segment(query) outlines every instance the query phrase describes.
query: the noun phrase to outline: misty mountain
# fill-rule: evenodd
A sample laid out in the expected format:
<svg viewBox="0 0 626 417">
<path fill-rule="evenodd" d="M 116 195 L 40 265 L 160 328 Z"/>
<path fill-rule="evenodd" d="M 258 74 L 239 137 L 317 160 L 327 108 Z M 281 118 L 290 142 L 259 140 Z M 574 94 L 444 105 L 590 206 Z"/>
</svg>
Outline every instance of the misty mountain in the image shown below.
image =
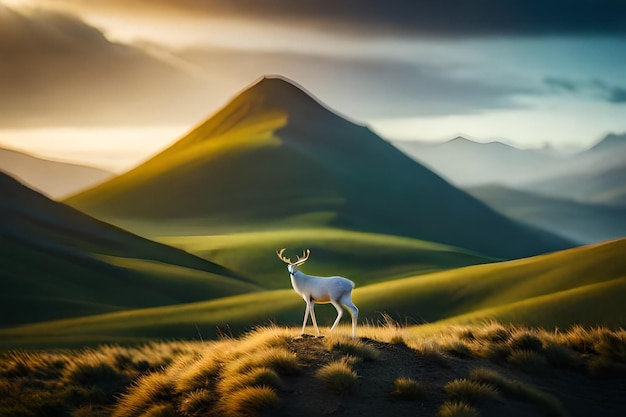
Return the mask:
<svg viewBox="0 0 626 417">
<path fill-rule="evenodd" d="M 532 190 L 537 193 L 584 202 L 623 207 L 626 207 L 626 163 L 623 165 L 618 165 L 605 170 L 599 170 L 596 172 L 584 173 L 545 179 L 544 180 L 522 185 L 522 188 Z"/>
<path fill-rule="evenodd" d="M 25 153 L 13 150 L 0 148 L 0 170 L 20 179 L 31 187 L 52 198 L 61 198 L 95 185 L 112 177 L 113 173 L 100 169 L 77 164 L 53 161 L 32 156 Z"/>
<path fill-rule="evenodd" d="M 523 222 L 558 234 L 583 244 L 595 243 L 626 236 L 626 207 L 615 207 L 604 205 L 586 203 L 541 195 L 497 185 L 471 187 L 466 189 L 470 194 L 483 201 L 504 215 Z"/>
<path fill-rule="evenodd" d="M 457 137 L 449 141 L 442 143 L 430 143 L 414 141 L 393 141 L 392 144 L 411 157 L 427 166 L 454 184 L 462 187 L 497 182 L 505 184 L 517 184 L 527 182 L 540 175 L 562 160 L 562 156 L 536 150 L 523 150 L 498 142 L 480 143 L 461 137 Z"/>
<path fill-rule="evenodd" d="M 205 227 L 209 225 L 256 229 L 294 226 L 331 227 L 400 235 L 461 247 L 491 256 L 509 258 L 551 251 L 571 246 L 567 240 L 518 223 L 498 214 L 482 203 L 454 187 L 425 167 L 409 158 L 367 128 L 340 117 L 294 83 L 279 77 L 263 77 L 165 151 L 131 171 L 68 199 L 69 204 L 96 216 L 114 222 L 125 219 L 137 219 L 159 223 L 167 222 Z"/>
</svg>

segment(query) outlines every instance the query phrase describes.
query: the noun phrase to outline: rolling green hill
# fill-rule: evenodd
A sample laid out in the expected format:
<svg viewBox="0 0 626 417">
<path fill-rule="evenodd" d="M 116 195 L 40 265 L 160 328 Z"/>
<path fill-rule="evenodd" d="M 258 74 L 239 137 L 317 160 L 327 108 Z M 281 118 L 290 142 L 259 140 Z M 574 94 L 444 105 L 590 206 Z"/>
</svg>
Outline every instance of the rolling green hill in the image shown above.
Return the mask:
<svg viewBox="0 0 626 417">
<path fill-rule="evenodd" d="M 364 126 L 357 125 L 335 114 L 291 82 L 279 77 L 264 77 L 240 94 L 218 112 L 162 153 L 127 173 L 68 199 L 67 203 L 88 213 L 116 224 L 132 224 L 136 221 L 156 224 L 172 222 L 185 229 L 267 230 L 290 227 L 305 228 L 328 227 L 409 237 L 463 248 L 492 257 L 515 258 L 572 247 L 572 243 L 562 238 L 513 221 L 500 215 L 472 197 L 450 185 L 438 176 L 403 154 Z"/>
<path fill-rule="evenodd" d="M 359 285 L 440 270 L 497 261 L 462 249 L 403 237 L 325 228 L 307 229 L 290 229 L 211 236 L 171 236 L 157 238 L 162 242 L 185 250 L 207 259 L 211 259 L 248 277 L 267 289 L 292 288 L 285 266 L 274 254 L 278 248 L 285 247 L 292 258 L 306 248 L 312 249 L 311 259 L 302 269 L 308 273 L 321 276 L 340 275 L 348 277 Z"/>
<path fill-rule="evenodd" d="M 7 175 L 0 173 L 0 286 L 0 326 L 4 326 L 67 317 L 75 317 L 133 308 L 174 304 L 210 299 L 258 290 L 257 286 L 241 276 L 223 267 L 180 250 L 148 240 L 94 219 L 60 203 L 55 202 L 28 188 Z"/>
<path fill-rule="evenodd" d="M 594 243 L 626 236 L 626 207 L 619 207 L 579 202 L 546 196 L 496 185 L 467 188 L 468 192 L 503 214 L 512 218 L 543 229 L 551 231 L 583 244 Z"/>
<path fill-rule="evenodd" d="M 626 324 L 626 307 L 623 302 L 626 291 L 626 239 L 623 239 L 520 260 L 473 266 L 357 287 L 353 299 L 361 311 L 361 322 L 376 322 L 383 312 L 403 321 L 432 324 L 413 328 L 417 333 L 441 324 L 477 322 L 492 319 L 549 327 L 566 327 L 576 324 L 619 326 Z M 215 336 L 217 327 L 227 332 L 240 332 L 260 323 L 297 324 L 303 319 L 304 303 L 292 290 L 275 290 L 222 298 L 211 301 L 112 313 L 96 316 L 29 325 L 0 331 L 0 346 L 52 346 L 109 342 L 135 342 L 152 338 L 197 338 L 199 329 L 205 337 Z M 316 310 L 320 324 L 329 325 L 334 318 L 334 308 L 319 305 Z"/>
</svg>

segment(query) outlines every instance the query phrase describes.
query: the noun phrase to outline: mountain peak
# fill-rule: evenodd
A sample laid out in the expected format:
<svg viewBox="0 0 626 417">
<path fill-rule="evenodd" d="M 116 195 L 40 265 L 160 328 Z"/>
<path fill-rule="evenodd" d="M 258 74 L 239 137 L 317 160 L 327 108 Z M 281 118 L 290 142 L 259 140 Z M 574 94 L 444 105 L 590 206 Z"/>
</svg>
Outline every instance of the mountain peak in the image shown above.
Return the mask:
<svg viewBox="0 0 626 417">
<path fill-rule="evenodd" d="M 319 100 L 314 95 L 301 85 L 290 79 L 284 76 L 275 74 L 268 74 L 260 77 L 240 94 L 235 100 L 240 100 L 256 106 L 279 108 L 290 113 L 305 111 L 309 112 L 314 109 L 335 113 Z"/>
<path fill-rule="evenodd" d="M 619 134 L 612 133 L 608 134 L 599 142 L 589 150 L 607 149 L 611 148 L 615 146 L 622 146 L 626 145 L 626 131 L 625 133 Z"/>
</svg>

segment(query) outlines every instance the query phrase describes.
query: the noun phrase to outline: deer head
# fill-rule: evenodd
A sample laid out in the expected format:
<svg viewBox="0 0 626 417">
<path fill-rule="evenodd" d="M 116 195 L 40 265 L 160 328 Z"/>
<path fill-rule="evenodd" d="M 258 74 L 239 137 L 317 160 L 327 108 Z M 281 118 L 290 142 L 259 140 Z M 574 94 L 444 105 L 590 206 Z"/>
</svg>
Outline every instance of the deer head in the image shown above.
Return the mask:
<svg viewBox="0 0 626 417">
<path fill-rule="evenodd" d="M 306 249 L 303 253 L 303 257 L 297 256 L 297 261 L 292 262 L 290 258 L 285 257 L 283 254 L 286 248 L 282 248 L 281 250 L 276 252 L 278 257 L 285 263 L 288 264 L 288 268 L 289 272 L 293 274 L 297 271 L 297 267 L 307 261 L 310 255 L 310 249 Z"/>
</svg>

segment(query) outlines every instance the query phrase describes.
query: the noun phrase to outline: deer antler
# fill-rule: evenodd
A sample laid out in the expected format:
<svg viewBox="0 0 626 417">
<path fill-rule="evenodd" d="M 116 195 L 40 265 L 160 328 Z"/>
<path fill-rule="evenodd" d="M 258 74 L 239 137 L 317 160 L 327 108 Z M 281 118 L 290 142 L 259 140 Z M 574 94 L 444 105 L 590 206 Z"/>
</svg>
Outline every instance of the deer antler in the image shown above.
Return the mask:
<svg viewBox="0 0 626 417">
<path fill-rule="evenodd" d="M 284 262 L 291 265 L 292 263 L 290 259 L 283 256 L 283 254 L 286 249 L 287 248 L 282 248 L 281 250 L 276 252 L 278 257 Z"/>
<path fill-rule="evenodd" d="M 297 255 L 297 260 L 295 263 L 296 265 L 300 265 L 307 261 L 310 255 L 310 249 L 305 249 L 307 250 L 303 251 L 303 256 L 302 258 L 298 256 Z"/>
</svg>

